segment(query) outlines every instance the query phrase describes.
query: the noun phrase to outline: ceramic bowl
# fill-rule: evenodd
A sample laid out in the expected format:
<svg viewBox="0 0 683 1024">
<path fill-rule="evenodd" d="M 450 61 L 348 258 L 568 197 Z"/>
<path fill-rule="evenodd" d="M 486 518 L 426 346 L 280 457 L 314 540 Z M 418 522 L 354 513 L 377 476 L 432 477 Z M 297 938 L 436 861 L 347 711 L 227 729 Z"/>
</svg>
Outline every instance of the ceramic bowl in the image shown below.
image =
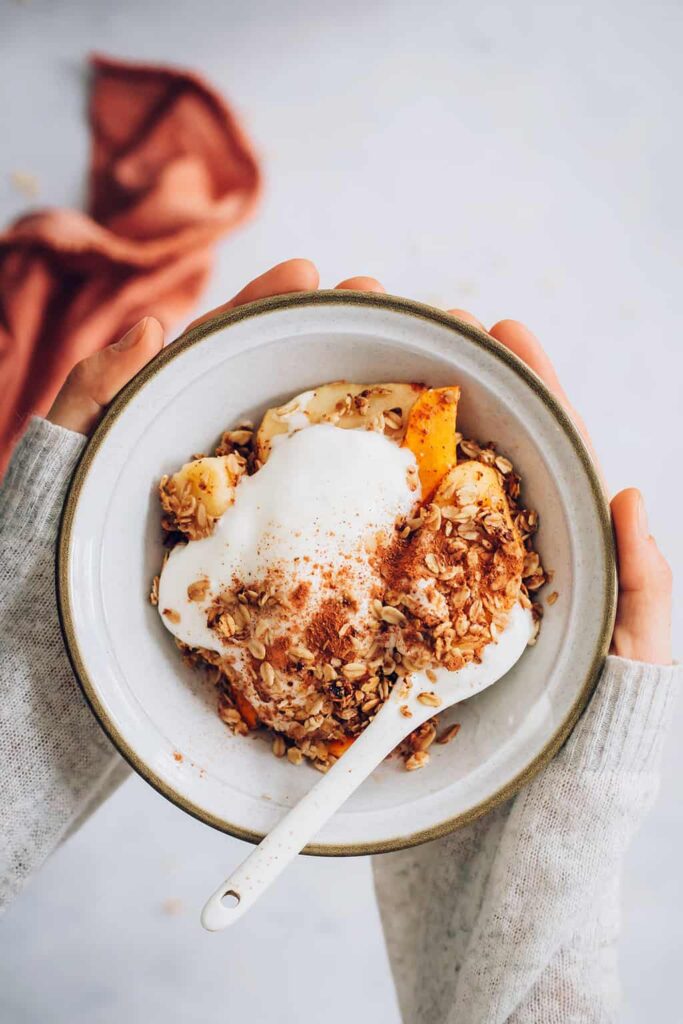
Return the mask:
<svg viewBox="0 0 683 1024">
<path fill-rule="evenodd" d="M 58 594 L 65 641 L 84 694 L 111 740 L 139 774 L 183 810 L 234 836 L 257 842 L 320 777 L 314 769 L 274 758 L 262 737 L 234 737 L 217 717 L 215 691 L 184 664 L 147 596 L 162 555 L 156 487 L 160 475 L 172 472 L 195 451 L 209 451 L 225 428 L 244 416 L 256 421 L 266 408 L 314 386 L 337 379 L 357 381 L 421 381 L 433 386 L 457 383 L 463 388 L 458 427 L 465 435 L 496 442 L 522 475 L 524 504 L 540 511 L 538 547 L 559 597 L 546 611 L 539 642 L 494 687 L 449 711 L 443 720 L 462 724 L 455 742 L 435 748 L 428 768 L 408 774 L 396 758 L 383 763 L 321 832 L 307 852 L 334 855 L 388 851 L 432 839 L 476 818 L 518 790 L 557 752 L 589 699 L 607 650 L 615 611 L 615 563 L 608 507 L 589 456 L 571 421 L 537 377 L 503 347 L 482 332 L 435 309 L 394 297 L 335 291 L 277 297 L 228 312 L 192 330 L 164 350 L 114 401 L 86 450 L 73 479 L 63 517 L 58 558 Z"/>
</svg>

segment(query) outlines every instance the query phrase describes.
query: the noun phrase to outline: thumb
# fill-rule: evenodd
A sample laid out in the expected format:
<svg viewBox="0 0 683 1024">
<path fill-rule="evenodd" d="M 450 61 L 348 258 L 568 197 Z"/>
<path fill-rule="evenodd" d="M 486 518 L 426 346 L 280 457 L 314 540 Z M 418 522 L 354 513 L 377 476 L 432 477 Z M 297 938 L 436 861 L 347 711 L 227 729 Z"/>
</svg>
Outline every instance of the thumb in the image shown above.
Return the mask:
<svg viewBox="0 0 683 1024">
<path fill-rule="evenodd" d="M 146 317 L 133 326 L 121 339 L 78 363 L 70 373 L 46 417 L 52 422 L 87 435 L 91 433 L 101 417 L 104 408 L 130 379 L 160 351 L 163 345 L 163 330 L 161 324 L 153 317 Z"/>
<path fill-rule="evenodd" d="M 616 539 L 619 569 L 619 598 L 611 653 L 630 659 L 658 664 L 671 664 L 671 612 L 672 572 L 649 532 L 643 497 L 637 489 L 629 488 L 616 495 L 611 504 Z"/>
</svg>

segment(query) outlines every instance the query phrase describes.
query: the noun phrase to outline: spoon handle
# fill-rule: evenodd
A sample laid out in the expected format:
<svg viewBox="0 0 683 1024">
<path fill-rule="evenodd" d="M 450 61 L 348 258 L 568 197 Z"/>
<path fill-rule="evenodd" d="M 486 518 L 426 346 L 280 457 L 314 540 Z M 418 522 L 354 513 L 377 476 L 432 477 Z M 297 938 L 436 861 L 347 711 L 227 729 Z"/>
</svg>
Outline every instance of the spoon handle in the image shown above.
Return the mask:
<svg viewBox="0 0 683 1024">
<path fill-rule="evenodd" d="M 206 903 L 201 916 L 202 925 L 209 931 L 220 930 L 240 919 L 302 849 L 320 830 L 323 825 L 412 728 L 420 724 L 419 718 L 410 724 L 400 715 L 395 701 L 389 700 L 375 717 L 372 723 L 297 805 L 287 814 L 213 894 Z M 430 709 L 425 711 L 424 718 L 429 716 Z"/>
<path fill-rule="evenodd" d="M 376 767 L 407 735 L 434 715 L 434 707 L 421 701 L 417 684 L 406 697 L 402 687 L 396 687 L 371 722 L 344 754 L 295 807 L 284 817 L 247 858 L 210 897 L 203 910 L 201 920 L 206 930 L 217 931 L 238 920 Z M 450 676 L 440 687 L 441 712 L 491 685 L 511 668 L 522 654 L 531 636 L 532 620 L 530 613 L 517 605 L 511 614 L 507 644 L 503 647 L 493 643 L 486 648 L 480 662 L 469 664 Z M 406 707 L 411 714 L 405 718 Z M 425 690 L 431 685 L 425 681 Z"/>
</svg>

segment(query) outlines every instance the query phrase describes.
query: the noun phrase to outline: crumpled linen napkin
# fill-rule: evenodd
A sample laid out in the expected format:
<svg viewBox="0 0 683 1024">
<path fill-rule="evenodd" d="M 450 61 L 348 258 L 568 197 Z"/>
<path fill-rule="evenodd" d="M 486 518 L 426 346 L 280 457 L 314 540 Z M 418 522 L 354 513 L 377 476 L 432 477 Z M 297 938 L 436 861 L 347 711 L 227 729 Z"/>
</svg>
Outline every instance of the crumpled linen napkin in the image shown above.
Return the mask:
<svg viewBox="0 0 683 1024">
<path fill-rule="evenodd" d="M 92 61 L 89 119 L 92 146 L 87 213 L 66 209 L 42 209 L 22 217 L 0 236 L 0 473 L 4 470 L 11 450 L 32 413 L 45 414 L 73 364 L 120 336 L 143 315 L 153 314 L 167 327 L 188 311 L 198 297 L 212 265 L 214 242 L 252 214 L 262 188 L 259 167 L 252 146 L 229 107 L 199 76 L 186 71 L 95 56 Z"/>
</svg>

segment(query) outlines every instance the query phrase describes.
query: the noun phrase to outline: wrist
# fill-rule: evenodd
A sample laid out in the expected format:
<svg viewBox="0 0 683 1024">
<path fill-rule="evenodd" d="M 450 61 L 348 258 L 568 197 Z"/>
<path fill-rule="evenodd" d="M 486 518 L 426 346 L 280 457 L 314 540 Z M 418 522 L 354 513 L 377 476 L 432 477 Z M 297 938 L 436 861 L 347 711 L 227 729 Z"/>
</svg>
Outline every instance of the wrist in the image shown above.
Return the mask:
<svg viewBox="0 0 683 1024">
<path fill-rule="evenodd" d="M 69 481 L 87 441 L 83 435 L 38 417 L 33 417 L 15 449 L 0 491 L 0 519 L 3 529 L 12 532 L 13 536 L 22 540 L 29 548 L 37 539 L 55 536 Z"/>
<path fill-rule="evenodd" d="M 671 635 L 670 620 L 666 610 L 662 610 L 658 617 L 653 617 L 646 630 L 639 624 L 635 629 L 631 624 L 622 622 L 618 618 L 614 629 L 610 654 L 632 661 L 655 665 L 668 666 L 672 665 Z"/>
</svg>

